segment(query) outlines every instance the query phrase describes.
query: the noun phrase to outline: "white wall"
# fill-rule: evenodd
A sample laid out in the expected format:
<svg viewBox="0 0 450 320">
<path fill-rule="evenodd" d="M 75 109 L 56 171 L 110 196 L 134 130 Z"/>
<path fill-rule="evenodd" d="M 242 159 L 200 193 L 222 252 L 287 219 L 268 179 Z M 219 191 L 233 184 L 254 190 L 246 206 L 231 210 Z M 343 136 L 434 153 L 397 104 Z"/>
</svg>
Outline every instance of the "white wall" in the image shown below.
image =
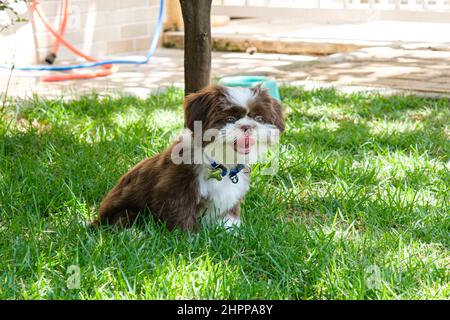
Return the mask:
<svg viewBox="0 0 450 320">
<path fill-rule="evenodd" d="M 71 6 L 70 17 L 67 24 L 65 38 L 83 52 L 98 57 L 123 53 L 131 53 L 148 50 L 153 34 L 159 9 L 159 0 L 71 0 Z M 32 64 L 37 63 L 42 63 L 51 48 L 54 38 L 47 30 L 35 13 L 33 17 L 29 11 L 23 15 L 30 21 L 23 23 L 17 23 L 0 32 L 0 63 Z M 55 29 L 58 29 L 62 0 L 40 0 L 42 10 Z M 58 60 L 73 60 L 75 56 L 62 45 L 58 54 Z"/>
</svg>

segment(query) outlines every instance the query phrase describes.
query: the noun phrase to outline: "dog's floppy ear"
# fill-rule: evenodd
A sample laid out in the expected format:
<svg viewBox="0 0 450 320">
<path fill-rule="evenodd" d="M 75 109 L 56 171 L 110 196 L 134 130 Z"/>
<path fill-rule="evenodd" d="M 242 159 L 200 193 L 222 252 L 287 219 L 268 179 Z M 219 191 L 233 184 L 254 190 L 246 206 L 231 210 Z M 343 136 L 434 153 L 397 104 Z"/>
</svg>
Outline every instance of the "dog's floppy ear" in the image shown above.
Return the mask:
<svg viewBox="0 0 450 320">
<path fill-rule="evenodd" d="M 214 107 L 218 106 L 221 102 L 224 96 L 224 88 L 220 86 L 210 86 L 199 91 L 195 93 L 190 94 L 186 96 L 184 105 L 185 127 L 189 128 L 192 131 L 194 131 L 194 121 L 202 121 L 202 128 L 205 128 L 207 121 L 208 115 Z"/>
<path fill-rule="evenodd" d="M 254 92 L 255 96 L 259 95 L 262 91 L 266 91 L 267 93 L 267 89 L 262 88 L 262 82 L 259 83 L 250 89 Z"/>
<path fill-rule="evenodd" d="M 274 112 L 275 117 L 274 118 L 274 125 L 281 131 L 279 132 L 283 132 L 285 128 L 284 117 L 284 112 L 283 108 L 277 99 L 275 99 L 271 97 L 271 101 Z"/>
</svg>

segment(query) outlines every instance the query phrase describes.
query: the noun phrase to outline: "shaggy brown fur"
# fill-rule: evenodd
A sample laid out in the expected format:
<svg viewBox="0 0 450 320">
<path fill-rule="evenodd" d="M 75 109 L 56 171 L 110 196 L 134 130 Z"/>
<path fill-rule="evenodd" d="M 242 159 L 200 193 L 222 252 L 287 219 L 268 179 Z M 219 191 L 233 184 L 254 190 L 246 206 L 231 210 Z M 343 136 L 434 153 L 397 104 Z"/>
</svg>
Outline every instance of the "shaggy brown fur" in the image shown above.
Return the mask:
<svg viewBox="0 0 450 320">
<path fill-rule="evenodd" d="M 118 183 L 106 196 L 101 203 L 98 218 L 92 225 L 96 226 L 106 224 L 126 227 L 130 226 L 139 214 L 148 209 L 155 218 L 166 222 L 169 228 L 179 227 L 184 230 L 196 230 L 203 203 L 200 197 L 196 168 L 196 164 L 174 164 L 171 159 L 171 154 L 176 142 L 160 154 L 142 161 L 121 177 Z M 194 121 L 202 121 L 203 130 L 211 128 L 221 128 L 226 122 L 225 118 L 231 114 L 240 117 L 244 116 L 246 112 L 243 108 L 230 106 L 226 99 L 225 88 L 217 86 L 207 88 L 197 93 L 189 95 L 185 102 L 185 126 L 193 131 Z M 258 96 L 250 108 L 249 115 L 257 114 L 263 116 L 266 122 L 277 126 L 280 130 L 284 129 L 282 110 L 280 105 L 265 92 L 258 92 Z M 239 218 L 240 202 L 229 213 Z"/>
<path fill-rule="evenodd" d="M 189 230 L 193 230 L 196 223 L 197 212 L 201 209 L 199 207 L 197 186 L 195 170 L 195 165 L 184 164 L 176 165 L 171 161 L 171 153 L 173 146 L 154 157 L 142 161 L 120 178 L 119 183 L 109 192 L 100 205 L 98 224 L 110 224 L 128 227 L 142 210 L 148 208 L 156 218 L 166 221 L 169 228 L 177 226 Z"/>
</svg>

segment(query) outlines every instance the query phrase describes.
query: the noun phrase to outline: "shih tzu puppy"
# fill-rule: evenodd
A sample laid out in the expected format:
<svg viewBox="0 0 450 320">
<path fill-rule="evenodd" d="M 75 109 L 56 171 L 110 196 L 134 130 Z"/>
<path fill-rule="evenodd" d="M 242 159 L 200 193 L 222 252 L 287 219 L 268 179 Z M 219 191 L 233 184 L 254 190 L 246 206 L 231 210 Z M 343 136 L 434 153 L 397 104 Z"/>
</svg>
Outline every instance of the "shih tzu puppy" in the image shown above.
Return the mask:
<svg viewBox="0 0 450 320">
<path fill-rule="evenodd" d="M 167 149 L 154 157 L 143 160 L 121 177 L 118 183 L 101 202 L 98 219 L 93 222 L 94 226 L 103 225 L 130 226 L 139 214 L 151 214 L 158 220 L 165 222 L 170 229 L 178 227 L 184 230 L 194 231 L 203 225 L 216 222 L 224 224 L 226 228 L 240 225 L 240 204 L 249 188 L 250 178 L 250 164 L 260 160 L 269 148 L 278 142 L 279 135 L 284 129 L 283 111 L 281 105 L 264 90 L 259 87 L 251 88 L 212 86 L 186 97 L 184 106 L 185 126 L 184 134 Z"/>
</svg>

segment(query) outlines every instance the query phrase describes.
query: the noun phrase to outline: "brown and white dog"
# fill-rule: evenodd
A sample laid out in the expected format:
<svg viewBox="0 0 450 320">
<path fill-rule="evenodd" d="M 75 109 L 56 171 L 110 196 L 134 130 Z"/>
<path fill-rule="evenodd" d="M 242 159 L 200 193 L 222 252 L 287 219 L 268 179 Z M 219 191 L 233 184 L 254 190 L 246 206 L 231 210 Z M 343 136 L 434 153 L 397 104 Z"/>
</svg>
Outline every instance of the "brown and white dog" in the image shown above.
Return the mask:
<svg viewBox="0 0 450 320">
<path fill-rule="evenodd" d="M 283 110 L 279 103 L 259 87 L 251 88 L 212 86 L 186 97 L 184 108 L 185 118 L 185 134 L 164 151 L 156 156 L 141 161 L 127 173 L 121 177 L 118 183 L 106 196 L 100 205 L 99 216 L 93 225 L 104 225 L 129 226 L 139 214 L 149 212 L 158 220 L 165 222 L 170 229 L 176 227 L 190 231 L 197 230 L 199 226 L 216 221 L 223 223 L 227 227 L 240 226 L 240 204 L 249 188 L 249 164 L 254 163 L 269 147 L 277 142 L 280 132 L 284 130 Z M 201 140 L 196 139 L 201 131 Z"/>
</svg>

